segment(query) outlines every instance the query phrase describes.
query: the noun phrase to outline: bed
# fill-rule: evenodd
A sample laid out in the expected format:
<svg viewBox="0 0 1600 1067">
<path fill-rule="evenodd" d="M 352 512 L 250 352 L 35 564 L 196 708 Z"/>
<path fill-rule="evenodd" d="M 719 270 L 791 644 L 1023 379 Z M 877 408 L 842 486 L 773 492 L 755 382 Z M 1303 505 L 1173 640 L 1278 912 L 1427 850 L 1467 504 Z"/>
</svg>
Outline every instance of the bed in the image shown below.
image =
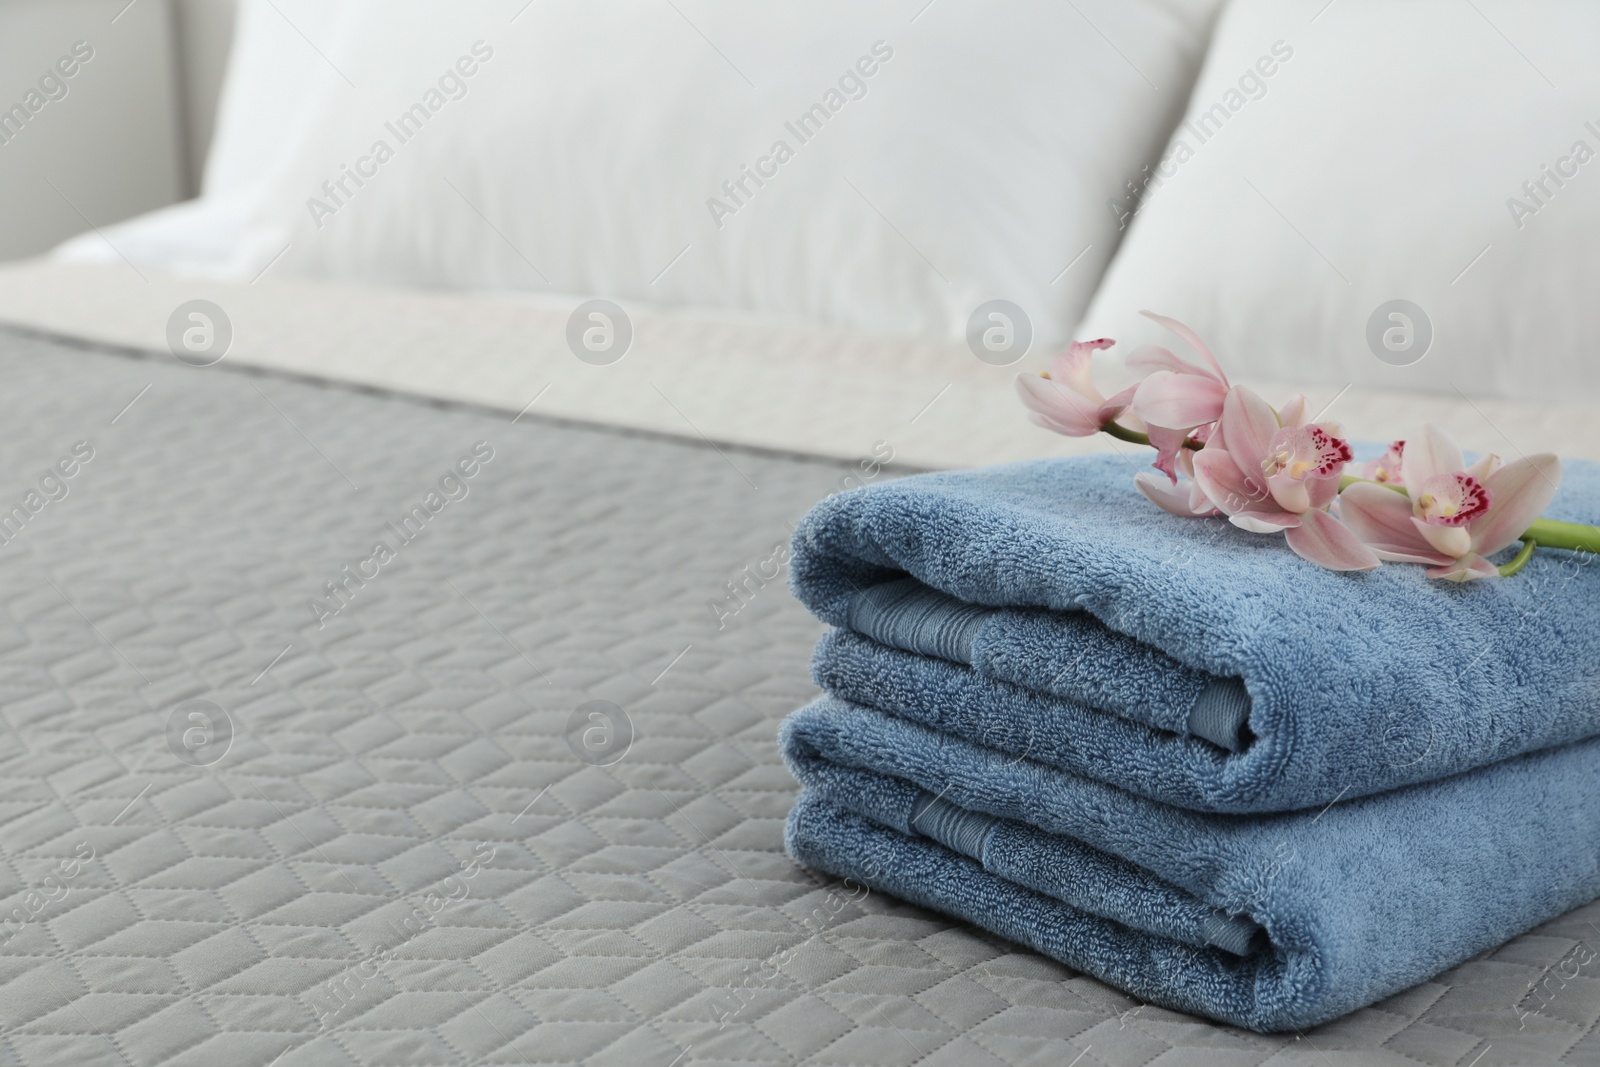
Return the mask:
<svg viewBox="0 0 1600 1067">
<path fill-rule="evenodd" d="M 12 404 L 0 443 L 7 469 L 48 471 L 83 441 L 94 454 L 4 545 L 11 604 L 4 643 L 6 942 L 1 1048 L 18 1063 L 675 1063 L 1482 1064 L 1591 1061 L 1600 1053 L 1595 982 L 1573 956 L 1596 937 L 1594 904 L 1387 1001 L 1304 1035 L 1269 1038 L 1152 1007 L 948 919 L 817 879 L 782 854 L 781 823 L 795 790 L 773 747 L 776 721 L 813 694 L 805 665 L 820 628 L 762 569 L 799 515 L 822 494 L 920 462 L 984 459 L 969 436 L 960 455 L 908 444 L 891 423 L 897 463 L 870 475 L 838 440 L 822 449 L 788 426 L 761 440 L 649 411 L 606 414 L 576 389 L 562 405 L 539 360 L 429 396 L 414 382 L 362 380 L 356 366 L 308 365 L 341 346 L 193 368 L 151 349 L 149 318 L 108 294 L 92 327 L 69 332 L 66 306 L 86 298 L 83 272 L 42 300 L 59 268 L 14 269 L 36 298 L 6 309 L 0 380 Z M 444 500 L 424 531 L 403 542 L 400 525 L 437 488 Z M 338 298 L 346 322 L 381 322 L 394 297 L 378 293 L 364 312 Z M 393 558 L 375 564 L 374 539 L 391 545 Z"/>
<path fill-rule="evenodd" d="M 9 580 L 1 636 L 0 1063 L 239 1065 L 558 1064 L 1055 1064 L 1069 1066 L 1600 1064 L 1600 903 L 1590 904 L 1393 998 L 1309 1032 L 1268 1037 L 1157 1008 L 953 920 L 807 872 L 783 853 L 783 822 L 798 789 L 777 755 L 777 722 L 816 695 L 807 665 L 822 628 L 784 588 L 792 526 L 823 495 L 908 473 L 1121 447 L 1028 426 L 1012 384 L 1070 336 L 1137 337 L 1139 306 L 1177 313 L 1215 343 L 1237 380 L 1308 401 L 1352 439 L 1378 444 L 1431 420 L 1472 450 L 1600 458 L 1600 389 L 1584 321 L 1600 202 L 1575 189 L 1510 237 L 1500 199 L 1570 133 L 1557 101 L 1593 101 L 1593 13 L 1541 0 L 1537 47 L 1484 29 L 1514 22 L 1500 6 L 1197 0 L 882 6 L 617 5 L 246 0 L 200 200 L 82 234 L 51 257 L 0 265 L 0 572 Z M 1360 340 L 1375 305 L 1403 294 L 1436 310 L 1437 354 L 1398 367 Z M 973 307 L 1000 292 L 1032 308 L 1032 346 L 988 360 L 971 341 Z M 574 312 L 598 297 L 625 305 L 632 341 L 616 359 L 586 359 L 573 340 Z M 837 94 L 826 140 L 777 172 L 747 130 L 777 130 Z M 1190 163 L 1174 146 L 1231 92 L 1254 85 L 1239 117 Z M 177 345 L 195 300 L 230 339 L 200 360 Z M 1412 138 L 1401 120 L 1446 76 L 1457 109 Z M 439 88 L 426 131 L 380 132 Z M 363 153 L 375 135 L 405 146 L 393 165 Z M 1330 174 L 1349 185 L 1342 214 L 1317 190 Z M 1165 189 L 1149 177 L 1171 160 L 1184 176 Z"/>
</svg>

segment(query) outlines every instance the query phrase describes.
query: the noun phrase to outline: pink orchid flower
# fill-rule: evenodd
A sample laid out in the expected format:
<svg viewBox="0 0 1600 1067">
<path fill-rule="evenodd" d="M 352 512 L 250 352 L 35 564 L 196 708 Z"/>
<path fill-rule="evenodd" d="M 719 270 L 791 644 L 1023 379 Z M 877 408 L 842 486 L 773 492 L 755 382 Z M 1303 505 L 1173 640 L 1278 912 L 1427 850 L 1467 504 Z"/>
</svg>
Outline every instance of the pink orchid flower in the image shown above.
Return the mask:
<svg viewBox="0 0 1600 1067">
<path fill-rule="evenodd" d="M 1404 484 L 1402 471 L 1405 443 L 1404 439 L 1392 442 L 1382 456 L 1363 464 L 1361 478 L 1378 483 L 1398 486 Z"/>
<path fill-rule="evenodd" d="M 1176 462 L 1186 439 L 1192 436 L 1200 442 L 1208 439 L 1211 425 L 1220 418 L 1229 383 L 1217 359 L 1193 330 L 1173 319 L 1144 310 L 1143 315 L 1174 333 L 1201 357 L 1204 366 L 1185 361 L 1166 348 L 1151 345 L 1137 350 L 1127 360 L 1128 367 L 1145 374 L 1132 393 L 1131 406 L 1135 416 L 1145 424 L 1151 445 L 1157 449 L 1156 468 L 1166 474 L 1173 485 L 1177 483 Z"/>
<path fill-rule="evenodd" d="M 1382 559 L 1430 564 L 1427 576 L 1460 582 L 1499 575 L 1498 567 L 1486 558 L 1516 542 L 1553 499 L 1562 474 L 1560 460 L 1551 453 L 1538 454 L 1503 465 L 1492 453 L 1466 467 L 1460 448 L 1437 427 L 1426 426 L 1421 441 L 1413 441 L 1405 450 L 1403 464 L 1405 495 L 1378 484 L 1356 483 L 1341 494 L 1340 516 Z"/>
<path fill-rule="evenodd" d="M 1170 513 L 1183 517 L 1205 517 L 1222 514 L 1200 486 L 1194 475 L 1194 451 L 1182 448 L 1176 457 L 1175 466 L 1180 478 L 1172 483 L 1147 471 L 1139 471 L 1134 478 L 1135 488 L 1149 500 Z"/>
<path fill-rule="evenodd" d="M 1309 561 L 1332 570 L 1368 570 L 1380 565 L 1379 557 L 1327 510 L 1339 494 L 1340 471 L 1353 455 L 1349 445 L 1324 424 L 1302 425 L 1305 404 L 1299 399 L 1285 410 L 1291 417 L 1287 424 L 1263 399 L 1243 386 L 1229 388 L 1214 435 L 1193 460 L 1195 479 L 1205 496 L 1238 527 L 1263 534 L 1283 531 L 1292 550 Z"/>
<path fill-rule="evenodd" d="M 1056 356 L 1049 371 L 1034 375 L 1019 374 L 1015 381 L 1024 405 L 1032 412 L 1032 422 L 1065 436 L 1080 437 L 1095 435 L 1125 411 L 1132 392 L 1131 387 L 1108 401 L 1094 384 L 1089 360 L 1095 351 L 1111 347 L 1115 342 L 1107 337 L 1089 341 L 1074 341 L 1066 351 Z M 1135 423 L 1130 429 L 1141 428 Z M 1134 421 L 1124 418 L 1126 424 Z"/>
</svg>

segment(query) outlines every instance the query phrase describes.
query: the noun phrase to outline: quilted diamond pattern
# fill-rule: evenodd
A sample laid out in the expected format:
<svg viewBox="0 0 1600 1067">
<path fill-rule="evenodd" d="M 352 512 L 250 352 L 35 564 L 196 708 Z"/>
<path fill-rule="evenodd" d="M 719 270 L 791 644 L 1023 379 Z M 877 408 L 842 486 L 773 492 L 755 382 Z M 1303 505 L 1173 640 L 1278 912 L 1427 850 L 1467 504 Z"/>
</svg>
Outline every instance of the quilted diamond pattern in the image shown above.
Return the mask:
<svg viewBox="0 0 1600 1067">
<path fill-rule="evenodd" d="M 854 899 L 783 856 L 780 829 L 794 790 L 772 744 L 777 720 L 812 694 L 806 665 L 819 629 L 775 583 L 719 628 L 706 603 L 742 565 L 765 558 L 808 504 L 838 484 L 838 465 L 504 416 L 10 335 L 0 338 L 0 504 L 22 502 L 38 476 L 82 439 L 95 456 L 0 549 L 0 718 L 0 923 L 0 1063 L 303 1065 L 561 1064 L 1467 1064 L 1600 1063 L 1599 906 L 1587 907 L 1383 1004 L 1307 1034 L 1268 1039 L 1140 1004 L 1056 964 L 891 899 Z M 461 499 L 452 500 L 320 624 L 308 603 L 360 562 L 479 440 L 495 448 Z M 633 745 L 616 761 L 579 759 L 569 725 L 580 703 L 614 703 L 632 721 Z M 223 709 L 234 730 L 227 752 L 169 744 L 173 710 L 196 699 Z"/>
</svg>

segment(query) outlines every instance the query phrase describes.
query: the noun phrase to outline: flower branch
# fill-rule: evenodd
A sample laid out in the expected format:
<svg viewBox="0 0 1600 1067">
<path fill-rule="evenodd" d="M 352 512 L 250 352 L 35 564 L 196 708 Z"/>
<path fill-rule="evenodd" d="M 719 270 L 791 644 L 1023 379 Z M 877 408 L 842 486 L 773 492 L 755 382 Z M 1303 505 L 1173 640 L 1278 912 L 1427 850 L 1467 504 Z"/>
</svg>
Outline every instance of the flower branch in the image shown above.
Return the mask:
<svg viewBox="0 0 1600 1067">
<path fill-rule="evenodd" d="M 1255 533 L 1282 534 L 1291 549 L 1309 561 L 1332 570 L 1371 570 L 1386 561 L 1424 564 L 1431 578 L 1459 581 L 1516 575 L 1538 547 L 1600 553 L 1600 528 L 1539 517 L 1554 496 L 1562 476 L 1561 460 L 1548 452 L 1504 464 L 1492 453 L 1467 466 L 1459 447 L 1439 429 L 1428 425 L 1411 444 L 1396 440 L 1382 456 L 1361 466 L 1361 476 L 1345 473 L 1354 453 L 1336 423 L 1308 421 L 1306 397 L 1296 396 L 1277 409 L 1249 389 L 1230 384 L 1217 359 L 1194 332 L 1173 319 L 1144 312 L 1183 341 L 1197 358 L 1187 360 L 1160 346 L 1137 349 L 1125 362 L 1141 379 L 1107 399 L 1093 382 L 1091 356 L 1115 344 L 1109 339 L 1074 343 L 1040 376 L 1018 376 L 1018 390 L 1035 423 L 1070 437 L 1103 434 L 1156 449 L 1155 470 L 1135 475 L 1135 487 L 1157 506 L 1182 517 L 1226 516 L 1233 525 Z M 1522 549 L 1499 567 L 1487 558 L 1521 540 Z"/>
</svg>

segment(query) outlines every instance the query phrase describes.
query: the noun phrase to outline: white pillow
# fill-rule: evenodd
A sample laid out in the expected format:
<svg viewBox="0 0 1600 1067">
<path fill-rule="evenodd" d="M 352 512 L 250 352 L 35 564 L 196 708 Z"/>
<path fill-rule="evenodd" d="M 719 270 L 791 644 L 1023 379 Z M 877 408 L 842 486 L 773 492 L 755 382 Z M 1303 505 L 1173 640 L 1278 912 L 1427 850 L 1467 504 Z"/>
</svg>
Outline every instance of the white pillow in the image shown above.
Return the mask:
<svg viewBox="0 0 1600 1067">
<path fill-rule="evenodd" d="M 230 236 L 231 254 L 210 273 L 248 280 L 282 252 L 272 272 L 425 286 L 537 290 L 739 310 L 897 331 L 962 335 L 977 304 L 1000 297 L 1024 307 L 1039 341 L 1060 340 L 1081 312 L 1119 236 L 1107 197 L 1158 150 L 1181 110 L 1219 0 L 977 0 L 895 5 L 893 12 L 844 0 L 766 6 L 730 0 L 621 0 L 610 4 L 341 0 L 336 32 L 319 32 L 317 111 L 308 129 L 256 147 L 257 166 L 272 173 L 246 233 Z M 268 101 L 279 79 L 257 66 L 258 86 L 230 80 L 230 101 Z M 144 230 L 129 241 L 188 270 L 202 265 Z M 237 187 L 236 165 L 214 157 L 207 188 Z M 255 132 L 232 129 L 218 139 L 224 157 Z"/>
<path fill-rule="evenodd" d="M 140 266 L 182 274 L 251 280 L 284 244 L 270 245 L 277 235 L 260 225 L 263 205 L 281 188 L 319 115 L 348 101 L 348 87 L 325 55 L 344 32 L 352 12 L 347 0 L 239 0 L 234 19 L 234 33 L 204 175 L 202 196 L 70 239 L 55 250 L 56 259 L 119 265 L 126 260 Z"/>
<path fill-rule="evenodd" d="M 258 183 L 286 163 L 290 150 L 302 142 L 308 123 L 317 112 L 338 104 L 338 91 L 344 87 L 338 75 L 317 52 L 336 41 L 347 7 L 344 3 L 321 0 L 241 0 L 234 20 L 234 40 L 218 105 L 216 126 L 208 155 L 203 185 L 207 196 L 231 192 Z"/>
<path fill-rule="evenodd" d="M 1600 69 L 1591 52 L 1600 35 L 1600 5 L 1565 1 L 1340 0 L 1330 5 L 1234 0 L 1220 21 L 1204 71 L 1147 196 L 1077 335 L 1111 336 L 1133 344 L 1167 342 L 1137 311 L 1150 307 L 1184 321 L 1206 339 L 1232 374 L 1299 382 L 1415 389 L 1539 400 L 1600 395 L 1600 374 L 1590 313 L 1600 281 L 1600 157 L 1600 101 Z M 1378 309 L 1393 299 L 1417 304 L 1433 327 L 1431 350 L 1422 355 L 1423 320 L 1404 309 Z M 1545 166 L 1569 172 L 1567 178 L 1547 179 Z"/>
</svg>

